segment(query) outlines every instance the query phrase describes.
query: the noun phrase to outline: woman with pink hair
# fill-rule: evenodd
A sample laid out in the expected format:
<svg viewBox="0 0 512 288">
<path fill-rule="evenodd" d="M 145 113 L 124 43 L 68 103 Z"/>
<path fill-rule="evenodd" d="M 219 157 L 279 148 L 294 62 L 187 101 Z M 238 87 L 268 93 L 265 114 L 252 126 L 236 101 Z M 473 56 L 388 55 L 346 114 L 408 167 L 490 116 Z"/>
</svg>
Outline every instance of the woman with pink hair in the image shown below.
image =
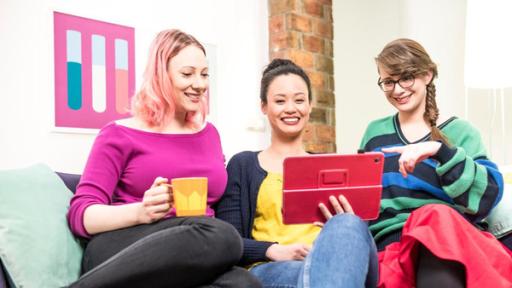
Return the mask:
<svg viewBox="0 0 512 288">
<path fill-rule="evenodd" d="M 220 199 L 226 186 L 227 178 L 219 134 L 213 125 L 205 121 L 206 107 L 205 93 L 208 87 L 208 70 L 205 49 L 194 37 L 178 30 L 164 30 L 158 34 L 152 44 L 142 86 L 132 101 L 132 117 L 110 123 L 101 129 L 94 143 L 76 193 L 71 202 L 68 214 L 68 220 L 71 230 L 78 236 L 89 239 L 82 263 L 83 276 L 70 287 L 194 287 L 211 285 L 223 287 L 259 287 L 259 283 L 244 269 L 232 267 L 239 261 L 242 251 L 242 241 L 235 229 L 228 224 L 213 218 L 214 212 L 211 206 Z M 167 183 L 171 179 L 181 177 L 208 177 L 207 209 L 205 217 L 176 217 L 171 188 Z"/>
</svg>

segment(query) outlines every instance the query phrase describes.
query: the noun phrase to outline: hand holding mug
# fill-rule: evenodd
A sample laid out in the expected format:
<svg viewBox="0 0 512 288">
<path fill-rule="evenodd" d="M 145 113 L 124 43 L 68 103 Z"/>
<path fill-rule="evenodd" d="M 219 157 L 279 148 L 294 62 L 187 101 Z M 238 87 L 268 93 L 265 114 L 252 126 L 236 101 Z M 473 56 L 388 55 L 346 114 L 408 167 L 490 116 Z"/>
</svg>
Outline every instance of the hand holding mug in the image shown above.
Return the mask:
<svg viewBox="0 0 512 288">
<path fill-rule="evenodd" d="M 142 201 L 141 209 L 139 214 L 139 218 L 141 223 L 151 223 L 161 219 L 168 213 L 173 206 L 172 188 L 167 178 L 157 177 L 154 181 L 152 185 L 149 189 L 145 191 Z"/>
</svg>

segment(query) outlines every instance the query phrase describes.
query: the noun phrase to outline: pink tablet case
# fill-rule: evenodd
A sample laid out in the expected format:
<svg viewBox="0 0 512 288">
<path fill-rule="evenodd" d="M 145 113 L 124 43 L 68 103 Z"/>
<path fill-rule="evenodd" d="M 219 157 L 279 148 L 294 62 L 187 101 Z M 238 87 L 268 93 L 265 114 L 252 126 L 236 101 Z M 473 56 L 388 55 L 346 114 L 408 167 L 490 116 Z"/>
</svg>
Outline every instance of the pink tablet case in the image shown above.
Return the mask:
<svg viewBox="0 0 512 288">
<path fill-rule="evenodd" d="M 318 206 L 320 202 L 324 203 L 334 215 L 334 210 L 328 199 L 330 195 L 337 196 L 341 193 L 347 198 L 356 214 L 364 220 L 376 219 L 379 214 L 382 186 L 382 178 L 384 159 L 383 153 L 378 152 L 372 152 L 351 155 L 329 154 L 315 154 L 307 156 L 291 157 L 285 159 L 283 171 L 283 219 L 285 224 L 293 224 L 312 223 L 316 221 L 326 222 Z"/>
</svg>

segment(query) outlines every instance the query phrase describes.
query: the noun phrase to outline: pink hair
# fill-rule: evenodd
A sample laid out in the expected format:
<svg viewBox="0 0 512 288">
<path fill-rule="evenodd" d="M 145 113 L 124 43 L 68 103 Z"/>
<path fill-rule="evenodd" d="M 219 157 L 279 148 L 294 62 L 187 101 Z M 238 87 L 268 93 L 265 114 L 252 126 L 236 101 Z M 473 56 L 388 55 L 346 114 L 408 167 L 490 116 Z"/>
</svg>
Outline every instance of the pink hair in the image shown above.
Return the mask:
<svg viewBox="0 0 512 288">
<path fill-rule="evenodd" d="M 176 29 L 162 30 L 152 42 L 148 60 L 143 77 L 143 82 L 141 88 L 132 99 L 131 114 L 139 117 L 149 125 L 147 126 L 161 128 L 168 123 L 175 112 L 176 100 L 172 92 L 173 84 L 169 76 L 170 68 L 170 60 L 186 47 L 190 45 L 198 46 L 206 55 L 205 49 L 202 44 L 192 36 Z M 201 127 L 204 122 L 207 111 L 206 97 L 201 97 L 200 110 L 194 113 L 187 113 L 186 120 L 192 126 L 197 127 Z"/>
</svg>

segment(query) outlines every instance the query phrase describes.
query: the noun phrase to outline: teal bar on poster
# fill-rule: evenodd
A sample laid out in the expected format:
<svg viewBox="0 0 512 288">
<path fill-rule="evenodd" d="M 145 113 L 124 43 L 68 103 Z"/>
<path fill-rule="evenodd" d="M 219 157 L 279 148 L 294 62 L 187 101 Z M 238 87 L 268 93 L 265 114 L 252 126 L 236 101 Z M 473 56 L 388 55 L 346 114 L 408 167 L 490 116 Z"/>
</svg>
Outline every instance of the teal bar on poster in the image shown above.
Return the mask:
<svg viewBox="0 0 512 288">
<path fill-rule="evenodd" d="M 79 110 L 82 106 L 82 57 L 81 53 L 82 49 L 81 44 L 81 33 L 77 31 L 71 30 L 66 30 L 66 43 L 67 75 L 67 103 L 69 108 L 75 110 Z"/>
<path fill-rule="evenodd" d="M 67 62 L 67 81 L 68 87 L 67 91 L 68 97 L 68 108 L 75 110 L 79 110 L 82 105 L 82 74 L 81 76 L 82 65 L 79 63 Z"/>
</svg>

